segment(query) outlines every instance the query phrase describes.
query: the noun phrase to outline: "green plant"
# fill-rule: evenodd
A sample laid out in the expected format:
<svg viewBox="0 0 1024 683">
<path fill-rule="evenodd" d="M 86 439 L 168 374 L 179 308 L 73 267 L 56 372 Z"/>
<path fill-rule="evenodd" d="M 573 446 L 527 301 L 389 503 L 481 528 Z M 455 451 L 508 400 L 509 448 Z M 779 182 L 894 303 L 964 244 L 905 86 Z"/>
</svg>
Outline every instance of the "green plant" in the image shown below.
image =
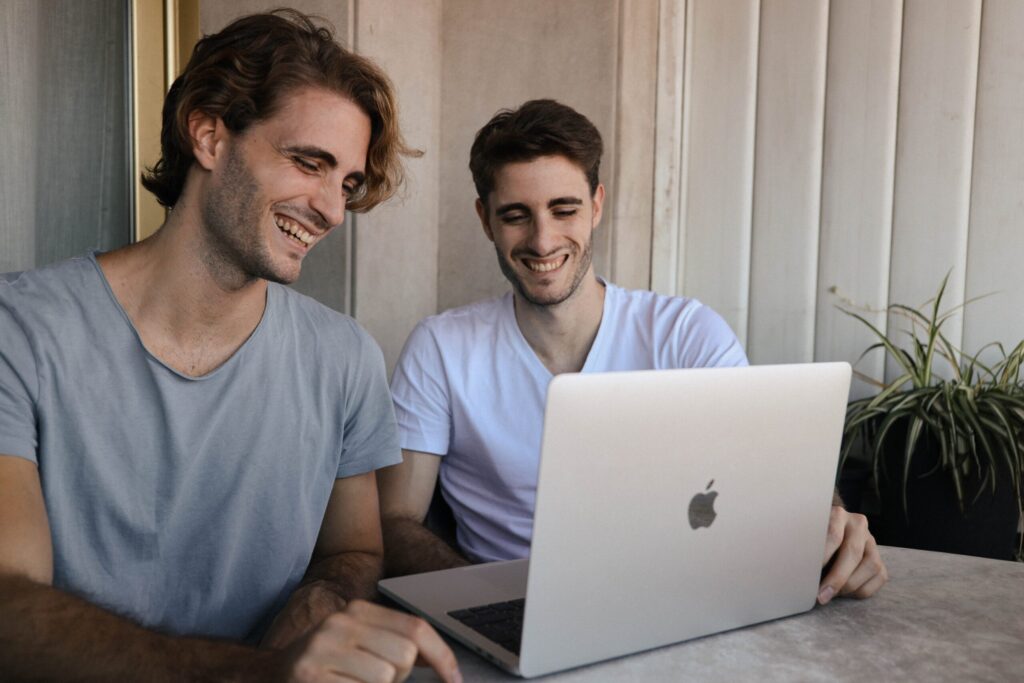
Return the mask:
<svg viewBox="0 0 1024 683">
<path fill-rule="evenodd" d="M 1024 512 L 1021 489 L 1024 458 L 1024 382 L 1020 376 L 1024 359 L 1024 339 L 1008 354 L 1000 343 L 989 344 L 971 356 L 954 347 L 940 328 L 965 304 L 939 313 L 948 278 L 947 273 L 927 312 L 900 304 L 890 305 L 887 312 L 910 321 L 908 350 L 901 347 L 862 316 L 850 310 L 840 309 L 868 327 L 879 338 L 860 358 L 881 347 L 896 363 L 902 373 L 887 385 L 858 375 L 881 388 L 876 396 L 853 401 L 848 406 L 840 467 L 858 445 L 871 462 L 876 488 L 883 473 L 889 476 L 885 445 L 903 435 L 900 480 L 903 509 L 907 514 L 907 485 L 911 462 L 925 433 L 936 446 L 937 464 L 927 474 L 941 470 L 951 478 L 961 514 L 987 489 L 994 493 L 1001 471 L 1010 475 L 998 485 L 1012 485 L 1019 511 Z M 965 481 L 980 477 L 977 493 L 970 501 L 965 500 Z M 1000 356 L 993 364 L 984 364 L 979 357 L 991 348 Z M 936 372 L 938 360 L 948 365 L 947 378 Z"/>
</svg>

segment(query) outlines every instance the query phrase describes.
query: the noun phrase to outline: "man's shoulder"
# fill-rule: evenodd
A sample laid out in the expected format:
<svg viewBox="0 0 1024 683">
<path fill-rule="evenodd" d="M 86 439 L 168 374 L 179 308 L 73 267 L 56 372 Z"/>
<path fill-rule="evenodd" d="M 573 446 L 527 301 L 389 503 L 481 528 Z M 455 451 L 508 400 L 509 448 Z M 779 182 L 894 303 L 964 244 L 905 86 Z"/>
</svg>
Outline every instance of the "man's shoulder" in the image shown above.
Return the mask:
<svg viewBox="0 0 1024 683">
<path fill-rule="evenodd" d="M 10 313 L 22 318 L 42 318 L 66 315 L 72 310 L 81 308 L 83 300 L 96 294 L 99 288 L 99 282 L 94 261 L 89 255 L 83 255 L 30 270 L 0 275 L 0 305 Z"/>
<path fill-rule="evenodd" d="M 355 319 L 285 285 L 269 283 L 280 303 L 279 309 L 277 334 L 293 335 L 311 352 L 326 354 L 333 358 L 366 359 L 370 357 L 383 357 L 380 346 L 369 332 Z"/>
<path fill-rule="evenodd" d="M 340 337 L 354 340 L 360 343 L 375 343 L 372 337 L 355 319 L 287 286 L 270 282 L 270 287 L 279 300 L 283 314 L 283 321 L 302 333 L 316 334 L 320 336 Z"/>
<path fill-rule="evenodd" d="M 428 330 L 436 336 L 448 339 L 470 339 L 493 332 L 510 310 L 510 293 L 481 300 L 462 306 L 449 309 L 426 318 L 419 323 L 419 327 Z"/>
<path fill-rule="evenodd" d="M 607 294 L 610 298 L 610 306 L 617 315 L 654 319 L 675 318 L 682 316 L 688 317 L 712 310 L 695 298 L 684 296 L 664 294 L 648 290 L 630 289 L 606 282 Z"/>
</svg>

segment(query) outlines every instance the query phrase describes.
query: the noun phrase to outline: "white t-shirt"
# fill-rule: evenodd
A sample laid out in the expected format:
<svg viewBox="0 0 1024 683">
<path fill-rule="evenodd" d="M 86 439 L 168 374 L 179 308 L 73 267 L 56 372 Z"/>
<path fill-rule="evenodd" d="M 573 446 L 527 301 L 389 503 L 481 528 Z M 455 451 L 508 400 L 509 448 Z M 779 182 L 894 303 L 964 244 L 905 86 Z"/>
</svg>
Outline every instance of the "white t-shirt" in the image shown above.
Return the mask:
<svg viewBox="0 0 1024 683">
<path fill-rule="evenodd" d="M 481 562 L 521 558 L 529 555 L 546 392 L 552 375 L 534 353 L 516 323 L 511 293 L 423 319 L 410 335 L 394 372 L 392 386 L 402 448 L 443 456 L 440 471 L 441 491 L 455 514 L 459 547 L 470 559 Z M 663 296 L 647 291 L 631 291 L 607 284 L 601 325 L 581 372 L 747 365 L 746 356 L 733 332 L 719 315 L 695 299 Z"/>
</svg>

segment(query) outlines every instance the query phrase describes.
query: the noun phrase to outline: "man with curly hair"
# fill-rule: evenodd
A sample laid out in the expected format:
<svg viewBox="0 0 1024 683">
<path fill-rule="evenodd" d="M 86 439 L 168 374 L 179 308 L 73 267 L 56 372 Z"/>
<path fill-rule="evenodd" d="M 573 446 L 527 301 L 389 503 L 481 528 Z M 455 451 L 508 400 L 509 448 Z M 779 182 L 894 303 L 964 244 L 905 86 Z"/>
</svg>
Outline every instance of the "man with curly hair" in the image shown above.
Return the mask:
<svg viewBox="0 0 1024 683">
<path fill-rule="evenodd" d="M 402 179 L 401 156 L 410 154 L 399 130 L 392 87 L 377 66 L 337 45 L 330 32 L 299 13 L 285 11 L 247 17 L 200 41 L 163 105 L 162 158 L 143 181 L 169 212 L 153 237 L 110 253 L 92 253 L 15 277 L 0 289 L 0 677 L 39 680 L 322 680 L 402 680 L 418 656 L 449 681 L 460 677 L 452 652 L 423 621 L 367 603 L 381 571 L 382 544 L 374 470 L 401 460 L 381 351 L 355 322 L 283 286 L 298 278 L 305 255 L 352 211 L 367 211 L 394 193 Z"/>
</svg>

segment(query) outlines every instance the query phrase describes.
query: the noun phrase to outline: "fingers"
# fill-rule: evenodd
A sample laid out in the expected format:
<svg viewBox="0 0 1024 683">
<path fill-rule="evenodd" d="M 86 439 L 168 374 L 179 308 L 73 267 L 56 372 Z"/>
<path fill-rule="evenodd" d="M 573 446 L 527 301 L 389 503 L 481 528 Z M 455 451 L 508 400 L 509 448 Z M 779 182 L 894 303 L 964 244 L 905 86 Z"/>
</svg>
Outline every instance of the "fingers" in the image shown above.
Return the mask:
<svg viewBox="0 0 1024 683">
<path fill-rule="evenodd" d="M 375 604 L 355 600 L 349 610 L 367 623 L 397 633 L 412 642 L 419 654 L 420 659 L 435 670 L 444 681 L 461 681 L 461 677 L 454 654 L 433 628 L 420 618 L 387 609 Z"/>
<path fill-rule="evenodd" d="M 860 598 L 868 597 L 876 592 L 888 579 L 887 571 L 882 561 L 875 541 L 868 529 L 867 520 L 863 515 L 851 514 L 841 508 L 833 507 L 826 544 L 826 563 L 834 553 L 833 564 L 819 586 L 818 602 L 825 605 L 836 595 L 852 596 Z"/>
<path fill-rule="evenodd" d="M 827 533 L 825 551 L 822 563 L 824 566 L 834 554 L 840 546 L 843 539 L 846 519 L 849 514 L 845 509 L 840 506 L 832 505 Z"/>
<path fill-rule="evenodd" d="M 866 598 L 872 595 L 888 581 L 887 569 L 882 561 L 874 538 L 869 536 L 864 548 L 864 552 L 859 564 L 839 590 L 840 595 L 861 598 Z"/>
<path fill-rule="evenodd" d="M 457 683 L 462 680 L 454 655 L 437 633 L 420 619 L 361 601 L 352 601 L 344 611 L 331 615 L 304 641 L 295 647 L 301 648 L 291 664 L 292 681 L 349 680 L 389 683 L 406 680 L 420 655 L 446 682 Z"/>
</svg>

